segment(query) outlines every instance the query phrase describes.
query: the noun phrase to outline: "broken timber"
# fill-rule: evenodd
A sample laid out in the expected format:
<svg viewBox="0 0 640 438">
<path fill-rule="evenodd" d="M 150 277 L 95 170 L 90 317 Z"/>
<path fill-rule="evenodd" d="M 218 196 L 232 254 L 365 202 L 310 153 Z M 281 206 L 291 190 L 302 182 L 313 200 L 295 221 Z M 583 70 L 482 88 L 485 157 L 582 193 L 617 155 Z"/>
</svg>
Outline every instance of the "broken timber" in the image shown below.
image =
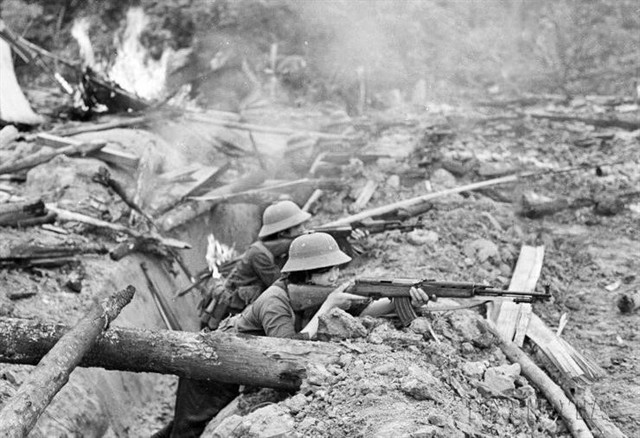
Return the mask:
<svg viewBox="0 0 640 438">
<path fill-rule="evenodd" d="M 497 317 L 495 321 L 499 333 L 502 338 L 513 342 L 520 347 L 523 345 L 525 334 L 531 318 L 532 310 L 531 304 L 527 303 L 516 303 L 506 300 L 501 303 L 496 303 L 496 307 Z M 509 290 L 534 291 L 537 282 L 539 278 L 543 263 L 544 253 L 544 246 L 534 247 L 524 245 L 522 248 L 509 286 Z"/>
<path fill-rule="evenodd" d="M 475 190 L 485 187 L 518 181 L 519 175 L 510 175 L 485 181 L 474 183 L 459 187 L 442 191 L 404 200 L 367 210 L 323 225 L 323 227 L 328 227 L 349 225 L 355 222 L 372 217 L 393 213 L 401 209 L 406 209 L 429 200 L 452 194 Z"/>
<path fill-rule="evenodd" d="M 239 336 L 222 331 L 194 333 L 164 330 L 147 330 L 112 327 L 101 336 L 79 364 L 84 367 L 97 367 L 114 370 L 168 374 L 199 380 L 211 380 L 255 386 L 288 389 L 297 389 L 306 375 L 307 363 L 334 364 L 344 351 L 339 346 L 328 343 L 243 335 Z M 22 319 L 0 318 L 0 362 L 20 364 L 36 364 L 58 341 L 69 330 L 68 326 Z"/>
<path fill-rule="evenodd" d="M 70 374 L 79 363 L 101 334 L 131 300 L 135 292 L 132 285 L 112 295 L 103 304 L 97 303 L 90 311 L 75 327 L 68 331 L 55 342 L 44 356 L 39 361 L 37 366 L 31 373 L 26 381 L 21 385 L 16 393 L 4 406 L 0 414 L 0 436 L 10 438 L 27 436 L 39 417 L 53 398 L 67 382 Z M 13 352 L 14 346 L 10 344 L 1 351 Z"/>
<path fill-rule="evenodd" d="M 32 168 L 36 166 L 47 162 L 59 155 L 80 155 L 84 156 L 98 151 L 103 148 L 107 144 L 104 142 L 92 142 L 88 143 L 80 142 L 52 151 L 41 151 L 18 160 L 14 162 L 3 165 L 0 165 L 0 174 L 8 174 Z"/>
<path fill-rule="evenodd" d="M 12 202 L 0 204 L 0 226 L 17 225 L 22 221 L 28 220 L 33 218 L 45 216 L 47 213 L 44 203 L 41 199 L 30 201 Z"/>
<path fill-rule="evenodd" d="M 259 132 L 272 134 L 291 135 L 305 135 L 322 139 L 337 140 L 348 140 L 352 138 L 344 135 L 327 133 L 312 131 L 299 130 L 287 128 L 280 128 L 253 124 L 243 123 L 234 121 L 218 119 L 199 114 L 188 114 L 184 117 L 188 120 L 225 127 L 231 129 L 235 129 L 255 132 Z"/>
<path fill-rule="evenodd" d="M 144 125 L 156 119 L 156 116 L 141 116 L 137 117 L 129 118 L 108 122 L 88 124 L 87 123 L 81 124 L 79 126 L 61 129 L 50 132 L 50 134 L 65 137 L 87 132 L 93 132 L 112 129 L 116 128 L 125 127 Z"/>
<path fill-rule="evenodd" d="M 595 118 L 571 116 L 536 112 L 527 112 L 526 115 L 539 119 L 546 119 L 554 121 L 571 121 L 582 122 L 582 123 L 599 127 L 616 127 L 631 131 L 634 131 L 640 129 L 640 121 L 631 121 L 614 118 Z"/>
<path fill-rule="evenodd" d="M 123 167 L 136 168 L 139 162 L 139 157 L 130 153 L 121 150 L 112 146 L 107 145 L 100 150 L 90 155 L 105 162 Z M 64 137 L 47 133 L 40 133 L 36 137 L 48 146 L 55 148 L 82 144 L 82 141 L 76 139 Z"/>
<path fill-rule="evenodd" d="M 57 214 L 57 219 L 61 221 L 71 221 L 78 222 L 102 228 L 106 228 L 115 231 L 124 233 L 136 238 L 146 237 L 140 233 L 122 225 L 112 223 L 93 218 L 88 216 L 58 208 L 53 204 L 47 204 L 46 207 L 51 211 Z M 176 239 L 157 236 L 146 236 L 155 239 L 161 244 L 170 248 L 185 249 L 192 248 L 189 244 Z"/>
<path fill-rule="evenodd" d="M 513 363 L 518 363 L 524 375 L 543 393 L 546 398 L 562 418 L 574 438 L 592 438 L 593 435 L 574 404 L 569 400 L 561 388 L 541 369 L 514 343 L 503 338 L 497 331 L 495 327 L 490 320 L 481 320 L 485 329 L 495 335 L 498 340 L 500 348 L 508 359 Z"/>
</svg>

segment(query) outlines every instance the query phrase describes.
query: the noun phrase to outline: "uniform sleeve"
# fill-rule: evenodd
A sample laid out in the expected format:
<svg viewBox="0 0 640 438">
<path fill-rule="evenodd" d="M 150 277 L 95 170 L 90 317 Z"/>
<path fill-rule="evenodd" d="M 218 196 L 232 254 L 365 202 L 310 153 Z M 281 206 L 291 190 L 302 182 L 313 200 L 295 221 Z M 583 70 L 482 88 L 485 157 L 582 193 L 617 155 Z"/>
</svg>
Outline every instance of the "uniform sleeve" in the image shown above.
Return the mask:
<svg viewBox="0 0 640 438">
<path fill-rule="evenodd" d="M 265 288 L 270 286 L 277 280 L 278 280 L 281 274 L 279 267 L 264 253 L 256 253 L 254 257 L 252 257 L 251 266 L 262 283 L 263 283 Z"/>
<path fill-rule="evenodd" d="M 290 306 L 280 297 L 273 297 L 268 300 L 258 309 L 257 315 L 260 321 L 266 336 L 281 338 L 298 338 L 295 328 L 295 321 L 293 312 Z"/>
</svg>

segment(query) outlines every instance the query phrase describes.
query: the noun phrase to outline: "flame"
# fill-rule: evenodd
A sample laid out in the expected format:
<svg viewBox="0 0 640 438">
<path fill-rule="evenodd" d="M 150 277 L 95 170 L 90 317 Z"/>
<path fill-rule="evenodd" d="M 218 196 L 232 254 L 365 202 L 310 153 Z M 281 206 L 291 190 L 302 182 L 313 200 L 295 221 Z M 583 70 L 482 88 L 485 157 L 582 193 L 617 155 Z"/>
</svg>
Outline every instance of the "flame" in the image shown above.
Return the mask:
<svg viewBox="0 0 640 438">
<path fill-rule="evenodd" d="M 225 262 L 233 259 L 237 256 L 235 249 L 224 244 L 216 240 L 215 236 L 213 234 L 209 234 L 208 239 L 208 244 L 205 259 L 214 279 L 218 279 L 222 277 L 219 271 L 219 267 Z"/>
<path fill-rule="evenodd" d="M 123 37 L 120 42 L 115 61 L 108 75 L 113 80 L 126 90 L 135 93 L 142 98 L 155 99 L 160 97 L 164 89 L 167 73 L 167 66 L 169 62 L 172 50 L 166 49 L 159 60 L 153 60 L 142 45 L 139 38 L 149 20 L 140 7 L 130 8 L 127 14 L 127 22 Z"/>
<path fill-rule="evenodd" d="M 90 23 L 86 17 L 75 20 L 71 31 L 71 34 L 77 42 L 80 49 L 80 55 L 83 62 L 83 66 L 95 67 L 95 57 L 92 45 L 88 33 Z"/>
</svg>

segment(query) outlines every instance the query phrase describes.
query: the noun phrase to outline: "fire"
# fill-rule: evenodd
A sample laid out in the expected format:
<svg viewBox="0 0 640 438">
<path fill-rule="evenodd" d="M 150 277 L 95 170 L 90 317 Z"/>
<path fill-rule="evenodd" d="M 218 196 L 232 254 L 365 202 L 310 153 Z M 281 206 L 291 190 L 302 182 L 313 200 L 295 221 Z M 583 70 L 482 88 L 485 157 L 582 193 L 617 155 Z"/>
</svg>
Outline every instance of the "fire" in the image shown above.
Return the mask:
<svg viewBox="0 0 640 438">
<path fill-rule="evenodd" d="M 214 279 L 222 278 L 218 268 L 224 263 L 231 260 L 236 257 L 236 253 L 233 247 L 230 247 L 216 240 L 215 235 L 211 234 L 208 237 L 208 244 L 205 259 Z"/>
<path fill-rule="evenodd" d="M 71 31 L 72 36 L 76 39 L 80 49 L 80 55 L 83 61 L 83 66 L 95 68 L 95 56 L 88 32 L 90 25 L 89 19 L 85 18 L 87 17 L 75 20 Z"/>
<path fill-rule="evenodd" d="M 128 9 L 127 15 L 127 22 L 124 34 L 119 45 L 115 61 L 108 75 L 113 80 L 126 90 L 148 99 L 156 99 L 161 96 L 164 88 L 167 72 L 167 67 L 171 53 L 170 49 L 165 50 L 161 58 L 157 61 L 152 59 L 140 42 L 140 36 L 149 20 L 140 7 Z"/>
</svg>

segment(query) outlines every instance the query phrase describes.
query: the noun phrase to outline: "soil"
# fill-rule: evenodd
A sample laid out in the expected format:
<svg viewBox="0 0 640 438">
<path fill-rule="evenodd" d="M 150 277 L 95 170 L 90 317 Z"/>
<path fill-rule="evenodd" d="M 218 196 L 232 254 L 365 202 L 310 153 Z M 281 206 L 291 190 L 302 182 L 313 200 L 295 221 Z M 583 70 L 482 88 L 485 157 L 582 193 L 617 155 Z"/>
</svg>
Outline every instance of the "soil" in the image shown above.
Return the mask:
<svg viewBox="0 0 640 438">
<path fill-rule="evenodd" d="M 349 122 L 351 131 L 360 137 L 361 153 L 385 153 L 393 156 L 366 163 L 356 159 L 330 170 L 341 179 L 344 189 L 326 193 L 313 208 L 313 226 L 350 214 L 360 187 L 370 178 L 379 186 L 367 208 L 465 184 L 509 171 L 541 171 L 514 184 L 437 198 L 421 219 L 425 227 L 406 234 L 396 231 L 370 236 L 360 243 L 365 252 L 343 271 L 345 278 L 355 275 L 432 278 L 507 286 L 522 245 L 545 245 L 545 257 L 538 289 L 549 283 L 553 297 L 550 302 L 534 305 L 534 311 L 551 329 L 556 329 L 563 314 L 569 319 L 561 336 L 586 357 L 593 359 L 606 373 L 590 387 L 601 407 L 627 436 L 640 436 L 639 313 L 621 314 L 615 303 L 621 292 L 638 290 L 640 213 L 638 198 L 626 197 L 622 208 L 605 215 L 594 207 L 571 208 L 535 220 L 522 217 L 522 198 L 531 192 L 550 198 L 597 199 L 638 190 L 640 179 L 640 133 L 594 127 L 574 122 L 556 122 L 526 118 L 491 120 L 504 112 L 471 107 L 434 105 L 430 108 L 397 107 Z M 205 436 L 311 436 L 317 437 L 450 436 L 569 436 L 567 429 L 549 404 L 516 367 L 510 365 L 492 337 L 476 323 L 483 309 L 438 311 L 434 308 L 408 328 L 401 328 L 395 319 L 363 320 L 364 336 L 330 341 L 342 344 L 346 351 L 338 364 L 313 370 L 298 394 L 284 394 L 269 390 L 245 393 L 240 401 L 243 417 L 233 415 Z M 87 286 L 78 294 L 68 289 L 70 267 L 49 269 L 3 270 L 0 274 L 2 316 L 74 322 L 86 311 L 99 287 Z M 161 428 L 172 416 L 176 379 L 171 376 L 155 376 L 156 398 L 134 412 L 136 421 L 128 426 L 125 436 L 146 436 Z M 283 126 L 287 115 L 291 126 L 317 126 L 327 121 L 318 118 L 328 112 L 322 107 L 287 109 L 266 106 L 252 116 L 263 124 L 275 120 Z M 81 197 L 86 208 L 95 207 L 88 199 L 100 199 L 98 206 L 112 218 L 125 222 L 120 201 L 80 177 L 82 190 L 56 191 L 58 198 Z M 52 233 L 34 229 L 16 230 L 2 229 L 4 244 L 12 239 L 50 239 Z M 15 389 L 29 368 L 3 367 L 3 383 Z M 15 198 L 38 186 L 28 180 L 26 184 L 10 183 Z M 585 148 L 578 140 L 604 133 L 612 135 Z M 11 301 L 9 291 L 37 290 L 33 296 Z M 590 116 L 590 105 L 556 109 Z M 542 172 L 586 163 L 590 167 L 563 173 Z M 109 271 L 97 274 L 95 261 L 104 256 L 91 256 L 89 273 L 105 279 Z M 349 144 L 319 144 L 316 148 L 354 150 Z M 70 239 L 82 240 L 77 227 L 66 226 Z M 113 235 L 89 237 L 111 244 Z M 118 264 L 110 262 L 107 267 L 116 273 Z M 424 323 L 432 326 L 436 341 Z M 532 346 L 527 342 L 525 349 L 532 354 Z"/>
</svg>

